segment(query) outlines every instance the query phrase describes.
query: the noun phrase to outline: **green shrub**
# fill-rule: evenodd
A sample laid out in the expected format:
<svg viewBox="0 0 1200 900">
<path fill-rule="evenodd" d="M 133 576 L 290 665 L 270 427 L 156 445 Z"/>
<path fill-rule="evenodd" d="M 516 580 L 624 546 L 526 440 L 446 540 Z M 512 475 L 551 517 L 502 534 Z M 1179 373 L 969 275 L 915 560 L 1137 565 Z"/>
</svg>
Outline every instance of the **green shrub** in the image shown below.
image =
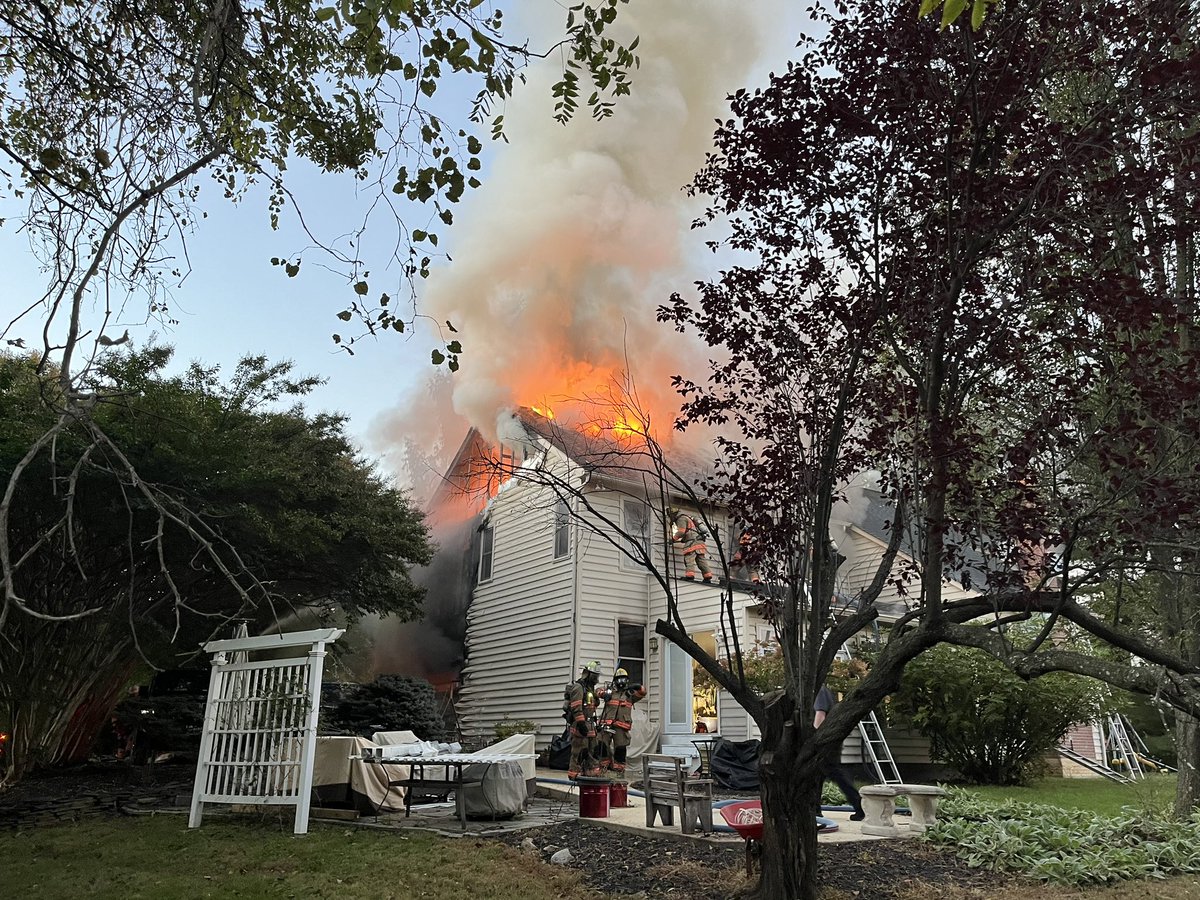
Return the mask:
<svg viewBox="0 0 1200 900">
<path fill-rule="evenodd" d="M 423 679 L 400 675 L 385 675 L 368 684 L 353 686 L 329 711 L 326 727 L 331 733 L 357 735 L 367 737 L 377 731 L 411 730 L 421 740 L 442 740 L 445 731 L 444 722 L 439 713 L 434 688 Z"/>
<path fill-rule="evenodd" d="M 494 729 L 496 736 L 498 740 L 504 740 L 516 734 L 534 734 L 538 726 L 532 720 L 518 720 L 512 721 L 507 718 L 495 724 Z"/>
<path fill-rule="evenodd" d="M 1015 802 L 991 803 L 952 789 L 939 807 L 939 823 L 924 834 L 926 841 L 953 849 L 968 865 L 998 872 L 1014 872 L 1052 883 L 1080 885 L 1165 877 L 1200 872 L 1200 817 L 1182 823 L 1165 815 L 1144 815 L 1129 807 L 1115 818 L 1081 810 L 1067 810 L 1047 805 Z"/>
<path fill-rule="evenodd" d="M 924 653 L 907 666 L 894 704 L 930 742 L 932 757 L 953 767 L 970 783 L 1004 785 L 1023 784 L 1034 774 L 1040 757 L 1053 750 L 1070 724 L 1093 720 L 1111 708 L 1110 692 L 1097 681 L 1073 674 L 1053 673 L 1027 682 L 1019 678 L 999 661 L 976 649 L 942 645 Z"/>
<path fill-rule="evenodd" d="M 842 791 L 831 781 L 825 781 L 822 786 L 821 803 L 824 806 L 838 806 L 847 805 L 849 801 L 844 795 Z"/>
</svg>

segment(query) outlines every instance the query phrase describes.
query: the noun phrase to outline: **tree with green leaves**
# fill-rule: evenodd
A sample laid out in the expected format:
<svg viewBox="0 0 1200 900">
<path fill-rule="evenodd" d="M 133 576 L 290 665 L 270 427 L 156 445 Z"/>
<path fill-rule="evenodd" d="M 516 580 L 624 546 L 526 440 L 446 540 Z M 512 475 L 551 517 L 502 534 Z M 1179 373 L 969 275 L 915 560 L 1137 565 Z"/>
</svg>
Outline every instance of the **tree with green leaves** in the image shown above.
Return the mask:
<svg viewBox="0 0 1200 900">
<path fill-rule="evenodd" d="M 540 49 L 506 35 L 503 9 L 485 0 L 194 0 L 187 2 L 20 3 L 0 2 L 0 111 L 0 156 L 7 179 L 8 229 L 23 228 L 49 275 L 43 297 L 25 299 L 24 310 L 0 332 L 6 339 L 30 315 L 63 356 L 62 377 L 72 377 L 100 343 L 120 339 L 105 332 L 118 310 L 128 319 L 131 303 L 144 303 L 148 319 L 171 319 L 169 283 L 185 274 L 173 260 L 186 257 L 182 243 L 203 219 L 202 186 L 208 181 L 218 197 L 240 201 L 253 185 L 265 189 L 272 226 L 285 214 L 299 215 L 321 262 L 346 276 L 349 298 L 341 317 L 373 331 L 405 329 L 416 313 L 400 299 L 427 270 L 456 203 L 479 182 L 481 137 L 504 135 L 503 105 L 531 59 L 557 53 L 564 62 L 554 89 L 556 118 L 566 123 L 582 106 L 601 119 L 630 88 L 637 38 L 615 39 L 612 27 L 625 0 L 582 2 L 569 6 L 560 42 Z M 290 170 L 303 167 L 349 175 L 377 200 L 359 226 L 337 223 L 339 243 L 312 229 L 289 182 Z M 367 227 L 379 228 L 395 229 L 394 258 L 377 260 L 373 281 L 358 248 Z M 444 109 L 435 102 L 450 84 L 476 91 L 469 109 Z M 290 277 L 299 274 L 302 259 L 276 256 L 272 261 Z M 388 267 L 397 272 L 392 284 L 381 284 Z M 348 346 L 352 334 L 334 338 Z"/>
<path fill-rule="evenodd" d="M 27 458 L 28 448 L 56 417 L 46 398 L 53 398 L 61 384 L 30 358 L 0 357 L 0 472 L 8 473 L 25 458 L 27 476 L 9 486 L 8 501 L 13 590 L 30 611 L 11 612 L 0 636 L 0 720 L 11 733 L 9 777 L 84 753 L 135 669 L 146 664 L 168 669 L 195 655 L 202 640 L 228 634 L 233 620 L 248 619 L 258 628 L 274 627 L 289 614 L 353 620 L 367 614 L 418 617 L 424 592 L 411 580 L 411 567 L 428 562 L 431 553 L 422 516 L 405 495 L 391 487 L 351 447 L 340 416 L 308 413 L 298 403 L 316 380 L 293 377 L 289 363 L 272 364 L 260 357 L 245 358 L 226 382 L 218 371 L 193 362 L 182 375 L 163 375 L 172 352 L 163 346 L 109 353 L 86 384 L 98 398 L 90 414 L 57 430 L 54 451 Z"/>
<path fill-rule="evenodd" d="M 85 540 L 73 486 L 100 466 L 123 492 L 110 520 L 144 515 L 159 525 L 146 547 L 159 550 L 162 584 L 154 599 L 183 618 L 196 602 L 182 589 L 200 572 L 223 582 L 229 608 L 271 601 L 277 587 L 256 580 L 258 543 L 235 552 L 241 538 L 261 539 L 260 526 L 295 539 L 297 554 L 325 539 L 316 514 L 305 528 L 302 502 L 292 523 L 187 512 L 188 496 L 154 487 L 175 482 L 171 465 L 144 474 L 137 466 L 165 460 L 140 456 L 150 425 L 132 426 L 111 411 L 132 404 L 112 353 L 131 341 L 117 321 L 174 322 L 171 287 L 186 277 L 187 237 L 203 224 L 206 202 L 237 202 L 264 191 L 270 224 L 295 215 L 321 265 L 345 276 L 348 297 L 337 317 L 351 325 L 333 340 L 348 350 L 360 334 L 405 331 L 416 319 L 415 284 L 426 275 L 454 206 L 479 180 L 483 139 L 504 137 L 503 106 L 532 58 L 554 54 L 562 60 L 555 115 L 564 124 L 582 108 L 602 119 L 629 89 L 638 39 L 613 34 L 622 0 L 582 2 L 568 6 L 559 41 L 540 49 L 506 33 L 503 9 L 488 0 L 191 0 L 0 2 L 0 232 L 27 241 L 46 273 L 42 294 L 19 299 L 16 315 L 0 326 L 4 347 L 32 351 L 35 380 L 22 424 L 10 432 L 0 507 L 0 640 L 23 641 L 13 633 L 50 629 L 84 638 L 90 628 L 118 628 L 109 612 L 122 593 L 65 609 L 29 579 L 38 552 L 64 538 L 62 565 L 87 583 L 113 583 L 96 574 L 118 564 Z M 292 172 L 303 169 L 349 178 L 373 199 L 358 225 L 334 224 L 337 240 L 314 230 L 293 187 Z M 392 227 L 391 256 L 373 263 L 362 255 L 362 237 Z M 349 600 L 359 588 L 389 591 L 387 569 L 351 568 L 361 583 L 338 592 Z M 461 348 L 447 321 L 432 358 L 454 370 Z M 435 104 L 450 83 L 475 93 L 467 109 L 443 109 Z M 30 538 L 20 504 L 29 495 L 40 497 L 43 532 Z M 246 371 L 248 395 L 262 402 L 280 376 Z M 219 474 L 190 473 L 201 484 L 226 482 L 243 460 L 234 454 Z M 271 260 L 286 277 L 298 277 L 307 255 L 284 255 Z M 194 383 L 177 398 L 186 406 L 214 387 L 193 371 Z M 282 581 L 319 575 L 299 564 Z M 338 443 L 340 424 L 316 423 Z M 92 676 L 63 670 L 52 682 Z"/>
<path fill-rule="evenodd" d="M 376 731 L 410 730 L 421 740 L 439 741 L 444 737 L 446 724 L 438 710 L 437 696 L 431 684 L 420 678 L 395 674 L 381 676 L 369 683 L 355 686 L 327 712 L 324 728 L 328 733 L 347 734 L 369 737 Z"/>
<path fill-rule="evenodd" d="M 1075 675 L 1056 672 L 1027 682 L 1011 672 L 1003 663 L 982 651 L 945 645 L 931 649 L 907 665 L 894 704 L 930 740 L 932 758 L 950 765 L 971 784 L 1020 785 L 1037 773 L 1037 761 L 1053 753 L 1071 724 L 1093 721 L 1111 710 L 1112 695 L 1102 683 Z"/>
</svg>

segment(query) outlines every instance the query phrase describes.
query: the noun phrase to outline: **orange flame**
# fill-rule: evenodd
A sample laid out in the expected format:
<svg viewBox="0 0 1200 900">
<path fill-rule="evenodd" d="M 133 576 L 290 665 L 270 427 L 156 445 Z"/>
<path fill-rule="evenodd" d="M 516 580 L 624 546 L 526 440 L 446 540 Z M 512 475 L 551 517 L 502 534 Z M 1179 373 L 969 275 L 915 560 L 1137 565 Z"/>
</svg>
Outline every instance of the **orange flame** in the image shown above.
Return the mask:
<svg viewBox="0 0 1200 900">
<path fill-rule="evenodd" d="M 669 441 L 673 435 L 669 428 L 664 432 L 648 427 L 649 421 L 671 422 L 677 408 L 677 397 L 670 385 L 670 360 L 656 358 L 643 360 L 640 367 L 645 379 L 636 386 L 636 396 L 628 393 L 630 381 L 625 371 L 626 360 L 614 358 L 606 362 L 600 360 L 544 359 L 513 374 L 510 386 L 512 399 L 534 414 L 563 427 L 578 430 L 581 434 L 598 438 L 608 434 L 621 441 L 645 440 L 651 436 L 660 441 Z"/>
<path fill-rule="evenodd" d="M 611 425 L 612 432 L 620 438 L 631 439 L 637 436 L 645 436 L 645 426 L 642 420 L 636 416 L 626 412 L 618 417 Z"/>
</svg>

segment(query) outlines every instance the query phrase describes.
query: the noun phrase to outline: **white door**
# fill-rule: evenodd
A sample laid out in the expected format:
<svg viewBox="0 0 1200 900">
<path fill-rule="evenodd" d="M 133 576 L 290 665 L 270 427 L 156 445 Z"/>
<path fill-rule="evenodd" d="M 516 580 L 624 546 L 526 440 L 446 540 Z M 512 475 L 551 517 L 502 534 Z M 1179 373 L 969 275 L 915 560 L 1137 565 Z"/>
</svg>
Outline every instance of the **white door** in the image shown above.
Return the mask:
<svg viewBox="0 0 1200 900">
<path fill-rule="evenodd" d="M 693 731 L 692 662 L 689 656 L 674 643 L 667 641 L 664 665 L 664 694 L 665 702 L 663 735 L 691 735 Z"/>
</svg>

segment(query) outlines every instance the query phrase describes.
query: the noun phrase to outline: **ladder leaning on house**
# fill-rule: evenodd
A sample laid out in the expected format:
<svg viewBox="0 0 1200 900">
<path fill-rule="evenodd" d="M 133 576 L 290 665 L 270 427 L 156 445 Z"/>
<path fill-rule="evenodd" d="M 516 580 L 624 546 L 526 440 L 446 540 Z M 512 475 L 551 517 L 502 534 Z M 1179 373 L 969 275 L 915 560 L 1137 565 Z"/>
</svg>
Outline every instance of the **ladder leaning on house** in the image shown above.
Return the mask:
<svg viewBox="0 0 1200 900">
<path fill-rule="evenodd" d="M 1174 767 L 1170 766 L 1151 755 L 1150 751 L 1144 741 L 1130 722 L 1123 714 L 1117 714 L 1124 726 L 1134 748 L 1143 764 L 1144 769 L 1148 764 L 1152 768 L 1162 772 L 1174 772 L 1178 770 Z"/>
<path fill-rule="evenodd" d="M 875 712 L 871 710 L 857 725 L 862 742 L 864 761 L 869 761 L 879 784 L 901 784 L 902 780 L 893 756 Z M 836 659 L 847 661 L 851 659 L 852 655 L 847 645 L 843 644 L 836 653 Z"/>
<path fill-rule="evenodd" d="M 1058 753 L 1064 757 L 1089 770 L 1110 780 L 1122 783 L 1129 783 L 1132 779 L 1116 772 L 1107 766 L 1073 750 L 1066 746 L 1060 746 L 1056 748 Z"/>
</svg>

